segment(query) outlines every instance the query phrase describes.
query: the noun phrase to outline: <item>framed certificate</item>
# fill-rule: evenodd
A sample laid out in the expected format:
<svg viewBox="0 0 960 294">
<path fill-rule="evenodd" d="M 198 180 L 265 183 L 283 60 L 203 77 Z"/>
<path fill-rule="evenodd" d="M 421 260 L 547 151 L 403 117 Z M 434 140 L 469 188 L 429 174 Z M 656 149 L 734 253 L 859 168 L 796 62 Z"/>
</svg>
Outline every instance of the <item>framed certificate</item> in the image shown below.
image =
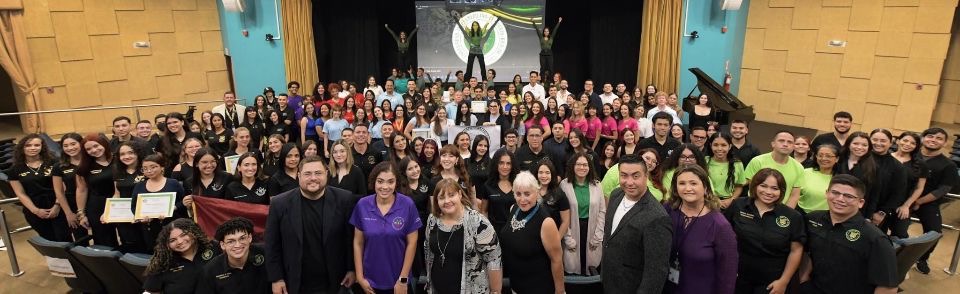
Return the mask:
<svg viewBox="0 0 960 294">
<path fill-rule="evenodd" d="M 471 101 L 471 108 L 470 108 L 472 113 L 486 113 L 487 103 L 485 100 L 475 100 Z"/>
<path fill-rule="evenodd" d="M 171 217 L 174 211 L 176 198 L 176 192 L 162 192 L 160 193 L 142 193 L 138 195 L 136 206 L 135 215 L 135 219 L 154 218 L 162 218 Z"/>
<path fill-rule="evenodd" d="M 103 218 L 106 223 L 130 223 L 134 221 L 134 214 L 131 208 L 132 206 L 132 199 L 128 198 L 107 198 L 104 210 Z"/>
<path fill-rule="evenodd" d="M 240 155 L 235 155 L 231 156 L 228 156 L 224 157 L 226 172 L 231 174 L 235 174 L 235 173 Z"/>
</svg>

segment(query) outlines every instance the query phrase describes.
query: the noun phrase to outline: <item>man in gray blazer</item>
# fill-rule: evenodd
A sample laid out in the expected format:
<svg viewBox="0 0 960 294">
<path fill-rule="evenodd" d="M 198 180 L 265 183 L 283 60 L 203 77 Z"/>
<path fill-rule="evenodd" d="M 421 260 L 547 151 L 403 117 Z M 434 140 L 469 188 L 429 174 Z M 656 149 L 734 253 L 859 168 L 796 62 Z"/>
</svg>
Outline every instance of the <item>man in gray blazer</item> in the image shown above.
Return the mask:
<svg viewBox="0 0 960 294">
<path fill-rule="evenodd" d="M 667 277 L 672 240 L 672 222 L 661 204 L 646 189 L 647 176 L 646 165 L 638 155 L 628 155 L 620 158 L 619 169 L 620 187 L 614 190 L 611 195 L 605 221 L 601 275 L 604 293 L 661 293 Z M 609 209 L 615 209 L 612 214 Z"/>
</svg>

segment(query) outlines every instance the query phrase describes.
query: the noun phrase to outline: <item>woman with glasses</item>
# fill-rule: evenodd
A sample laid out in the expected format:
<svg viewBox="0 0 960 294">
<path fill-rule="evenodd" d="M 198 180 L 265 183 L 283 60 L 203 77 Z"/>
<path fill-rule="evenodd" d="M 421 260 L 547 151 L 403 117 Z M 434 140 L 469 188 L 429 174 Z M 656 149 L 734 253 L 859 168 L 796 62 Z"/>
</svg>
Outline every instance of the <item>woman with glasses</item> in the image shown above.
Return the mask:
<svg viewBox="0 0 960 294">
<path fill-rule="evenodd" d="M 828 210 L 826 191 L 832 178 L 836 172 L 839 155 L 840 152 L 838 147 L 832 144 L 820 144 L 813 152 L 815 155 L 817 166 L 810 168 L 804 169 L 803 180 L 801 187 L 800 198 L 797 205 L 797 210 L 803 214 L 814 211 Z"/>
<path fill-rule="evenodd" d="M 155 218 L 134 220 L 134 224 L 139 224 L 141 234 L 149 254 L 155 251 L 157 246 L 156 242 L 161 232 L 163 226 L 167 225 L 179 218 L 187 217 L 186 207 L 181 205 L 182 201 L 186 194 L 181 184 L 177 180 L 165 177 L 164 174 L 165 159 L 159 154 L 145 156 L 141 165 L 142 174 L 146 179 L 138 183 L 133 187 L 132 194 L 132 203 L 136 203 L 137 199 L 141 194 L 148 193 L 175 193 L 177 205 L 173 217 L 160 219 Z"/>
<path fill-rule="evenodd" d="M 664 195 L 671 195 L 671 187 L 673 187 L 673 180 L 675 171 L 686 166 L 697 165 L 706 171 L 707 167 L 705 158 L 702 152 L 694 145 L 690 143 L 686 143 L 681 145 L 672 151 L 667 159 L 660 168 L 660 178 L 658 179 L 662 184 Z"/>
</svg>

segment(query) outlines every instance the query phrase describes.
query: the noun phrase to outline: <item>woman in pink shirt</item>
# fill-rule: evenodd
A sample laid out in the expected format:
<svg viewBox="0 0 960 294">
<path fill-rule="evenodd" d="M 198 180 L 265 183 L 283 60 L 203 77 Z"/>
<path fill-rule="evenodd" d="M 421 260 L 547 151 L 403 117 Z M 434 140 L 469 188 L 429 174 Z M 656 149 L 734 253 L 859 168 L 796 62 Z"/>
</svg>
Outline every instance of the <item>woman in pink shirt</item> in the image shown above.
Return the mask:
<svg viewBox="0 0 960 294">
<path fill-rule="evenodd" d="M 601 136 L 599 144 L 596 146 L 603 146 L 607 142 L 616 142 L 619 137 L 619 130 L 617 125 L 617 121 L 616 117 L 613 112 L 613 108 L 611 104 L 603 104 L 601 120 L 602 122 L 600 136 Z"/>
<path fill-rule="evenodd" d="M 622 104 L 619 108 L 617 115 L 618 120 L 617 125 L 617 129 L 620 135 L 619 139 L 622 141 L 623 139 L 622 133 L 623 135 L 624 130 L 628 129 L 636 131 L 638 129 L 638 125 L 637 120 L 633 118 L 631 108 L 626 104 Z"/>
<path fill-rule="evenodd" d="M 572 101 L 571 106 L 571 116 L 563 121 L 565 131 L 568 135 L 572 129 L 577 129 L 581 131 L 581 133 L 586 133 L 588 130 L 588 121 L 585 116 L 585 112 L 584 107 L 579 101 Z M 584 145 L 588 145 L 585 142 Z"/>
<path fill-rule="evenodd" d="M 600 142 L 601 136 L 600 136 L 603 124 L 601 120 L 598 115 L 598 110 L 593 106 L 587 106 L 586 116 L 585 118 L 587 121 L 587 129 L 584 133 L 586 140 L 583 145 L 589 146 L 589 149 L 596 150 L 597 146 L 603 146 L 598 142 Z"/>
<path fill-rule="evenodd" d="M 525 129 L 530 129 L 535 123 L 540 125 L 544 130 L 543 138 L 549 137 L 551 134 L 550 125 L 547 118 L 545 116 L 544 108 L 542 104 L 538 101 L 533 101 L 530 108 L 527 118 L 524 122 Z"/>
</svg>

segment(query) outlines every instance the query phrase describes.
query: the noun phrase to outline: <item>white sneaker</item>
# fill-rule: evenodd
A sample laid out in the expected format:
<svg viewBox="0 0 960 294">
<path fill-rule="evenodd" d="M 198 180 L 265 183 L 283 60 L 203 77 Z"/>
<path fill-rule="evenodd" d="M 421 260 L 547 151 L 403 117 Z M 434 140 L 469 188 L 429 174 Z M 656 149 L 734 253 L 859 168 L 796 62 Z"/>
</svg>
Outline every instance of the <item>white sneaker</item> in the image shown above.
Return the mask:
<svg viewBox="0 0 960 294">
<path fill-rule="evenodd" d="M 0 239 L 0 251 L 6 251 L 7 249 L 2 239 Z"/>
</svg>

